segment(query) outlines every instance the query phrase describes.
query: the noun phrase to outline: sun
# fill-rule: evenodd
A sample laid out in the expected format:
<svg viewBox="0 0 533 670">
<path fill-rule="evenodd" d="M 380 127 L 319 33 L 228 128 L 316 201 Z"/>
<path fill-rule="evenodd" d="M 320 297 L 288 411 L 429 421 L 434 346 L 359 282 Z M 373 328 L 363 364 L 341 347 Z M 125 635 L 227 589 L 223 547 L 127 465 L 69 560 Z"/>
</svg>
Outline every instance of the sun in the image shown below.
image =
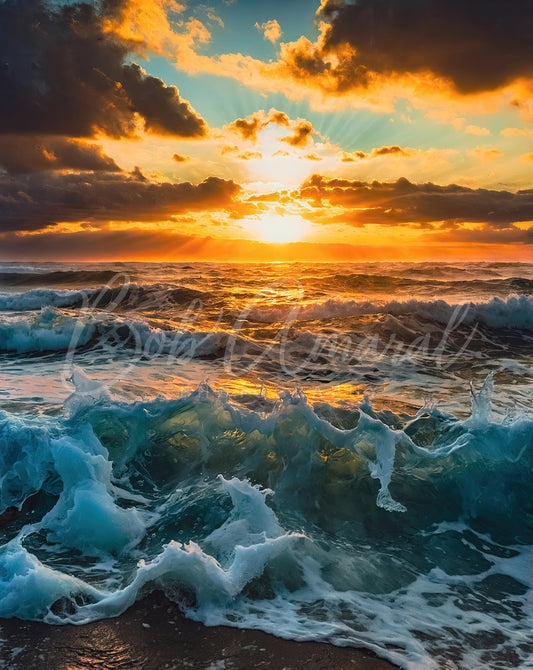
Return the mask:
<svg viewBox="0 0 533 670">
<path fill-rule="evenodd" d="M 297 215 L 284 215 L 270 214 L 264 216 L 260 219 L 253 221 L 252 226 L 257 235 L 257 239 L 266 243 L 283 244 L 300 241 L 309 233 L 310 224 Z"/>
</svg>

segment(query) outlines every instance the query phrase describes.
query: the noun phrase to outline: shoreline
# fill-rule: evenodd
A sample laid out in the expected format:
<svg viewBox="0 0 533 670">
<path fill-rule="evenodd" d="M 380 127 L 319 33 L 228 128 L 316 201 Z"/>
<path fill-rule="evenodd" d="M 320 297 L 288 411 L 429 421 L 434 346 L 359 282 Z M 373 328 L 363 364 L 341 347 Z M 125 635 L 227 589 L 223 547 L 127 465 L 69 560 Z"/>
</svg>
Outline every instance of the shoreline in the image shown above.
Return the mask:
<svg viewBox="0 0 533 670">
<path fill-rule="evenodd" d="M 0 619 L 0 668 L 7 670 L 92 670 L 99 667 L 103 670 L 180 670 L 185 668 L 203 670 L 247 670 L 251 668 L 266 670 L 295 670 L 304 666 L 309 670 L 395 670 L 396 666 L 365 649 L 335 646 L 327 643 L 286 640 L 260 631 L 219 626 L 209 627 L 185 618 L 178 605 L 166 599 L 162 592 L 155 592 L 135 604 L 118 618 L 104 619 L 80 626 L 69 625 L 59 626 L 14 619 Z"/>
</svg>

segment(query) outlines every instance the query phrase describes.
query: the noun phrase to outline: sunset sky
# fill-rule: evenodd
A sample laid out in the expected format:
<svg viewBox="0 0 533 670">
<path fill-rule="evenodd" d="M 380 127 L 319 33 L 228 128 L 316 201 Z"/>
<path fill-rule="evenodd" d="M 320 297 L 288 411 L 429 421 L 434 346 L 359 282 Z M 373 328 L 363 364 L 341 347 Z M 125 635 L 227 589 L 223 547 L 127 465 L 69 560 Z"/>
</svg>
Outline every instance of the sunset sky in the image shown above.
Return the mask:
<svg viewBox="0 0 533 670">
<path fill-rule="evenodd" d="M 204 3 L 183 0 L 107 0 L 92 4 L 0 0 L 0 260 L 425 260 L 429 259 L 532 260 L 533 232 L 533 0 L 321 0 L 208 0 Z"/>
</svg>

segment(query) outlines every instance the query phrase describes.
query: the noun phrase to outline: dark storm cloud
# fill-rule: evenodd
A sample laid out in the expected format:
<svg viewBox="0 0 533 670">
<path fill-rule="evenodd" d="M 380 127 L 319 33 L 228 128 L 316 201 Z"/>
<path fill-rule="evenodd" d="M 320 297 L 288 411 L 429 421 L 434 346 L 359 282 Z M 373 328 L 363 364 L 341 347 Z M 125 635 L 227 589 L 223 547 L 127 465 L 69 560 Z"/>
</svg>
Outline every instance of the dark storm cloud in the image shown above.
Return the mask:
<svg viewBox="0 0 533 670">
<path fill-rule="evenodd" d="M 180 98 L 176 87 L 166 85 L 159 79 L 148 76 L 135 64 L 124 64 L 132 45 L 111 34 L 104 32 L 102 19 L 91 4 L 77 4 L 48 8 L 38 0 L 7 0 L 0 5 L 0 133 L 26 133 L 89 137 L 99 130 L 113 137 L 134 136 L 137 114 L 141 117 L 148 132 L 185 137 L 200 137 L 206 134 L 206 123 Z"/>
<path fill-rule="evenodd" d="M 533 189 L 514 192 L 482 189 L 473 189 L 452 184 L 443 186 L 431 183 L 415 184 L 402 177 L 395 182 L 369 182 L 338 179 L 327 179 L 319 175 L 313 175 L 300 189 L 298 196 L 312 201 L 318 205 L 327 203 L 345 208 L 344 221 L 355 225 L 376 224 L 390 225 L 411 223 L 422 224 L 437 222 L 459 222 L 486 223 L 492 228 L 508 228 L 512 223 L 533 221 Z"/>
<path fill-rule="evenodd" d="M 519 77 L 533 76 L 533 0 L 430 0 L 358 0 L 354 3 L 331 0 L 323 4 L 322 15 L 331 22 L 325 36 L 324 53 L 334 51 L 340 46 L 347 44 L 356 50 L 356 63 L 372 71 L 383 73 L 431 71 L 452 81 L 460 92 L 465 93 L 493 90 Z M 315 55 L 314 62 L 300 63 L 303 69 L 322 67 L 323 60 Z"/>
<path fill-rule="evenodd" d="M 153 182 L 149 180 L 138 170 L 128 175 L 107 173 L 73 174 L 43 173 L 14 177 L 7 176 L 0 183 L 0 231 L 36 230 L 62 222 L 87 222 L 99 224 L 111 221 L 157 221 L 171 219 L 173 215 L 188 211 L 197 211 L 217 209 L 235 209 L 238 205 L 232 201 L 241 189 L 235 182 L 211 177 L 196 185 L 186 182 L 177 184 Z"/>
<path fill-rule="evenodd" d="M 177 89 L 173 86 L 166 86 L 161 79 L 146 75 L 140 67 L 134 63 L 122 67 L 122 76 L 120 81 L 132 103 L 135 111 L 143 117 L 146 131 L 158 135 L 168 135 L 180 137 L 200 137 L 206 135 L 206 127 L 205 123 L 190 106 L 188 102 L 181 99 Z"/>
<path fill-rule="evenodd" d="M 12 173 L 27 173 L 54 170 L 68 169 L 84 171 L 97 171 L 118 172 L 122 170 L 112 158 L 104 153 L 101 146 L 61 137 L 21 135 L 0 135 L 0 166 Z"/>
</svg>

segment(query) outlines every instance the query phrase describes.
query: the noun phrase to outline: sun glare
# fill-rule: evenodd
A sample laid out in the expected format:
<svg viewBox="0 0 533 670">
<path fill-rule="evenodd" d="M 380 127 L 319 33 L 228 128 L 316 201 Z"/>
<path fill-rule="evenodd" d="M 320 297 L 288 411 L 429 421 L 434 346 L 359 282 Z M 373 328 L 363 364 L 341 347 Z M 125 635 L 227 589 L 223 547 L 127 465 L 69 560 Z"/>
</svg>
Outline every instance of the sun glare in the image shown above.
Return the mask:
<svg viewBox="0 0 533 670">
<path fill-rule="evenodd" d="M 281 244 L 294 242 L 302 240 L 309 231 L 310 224 L 297 215 L 274 215 L 266 215 L 262 218 L 253 222 L 253 229 L 256 232 L 258 241 Z"/>
</svg>

